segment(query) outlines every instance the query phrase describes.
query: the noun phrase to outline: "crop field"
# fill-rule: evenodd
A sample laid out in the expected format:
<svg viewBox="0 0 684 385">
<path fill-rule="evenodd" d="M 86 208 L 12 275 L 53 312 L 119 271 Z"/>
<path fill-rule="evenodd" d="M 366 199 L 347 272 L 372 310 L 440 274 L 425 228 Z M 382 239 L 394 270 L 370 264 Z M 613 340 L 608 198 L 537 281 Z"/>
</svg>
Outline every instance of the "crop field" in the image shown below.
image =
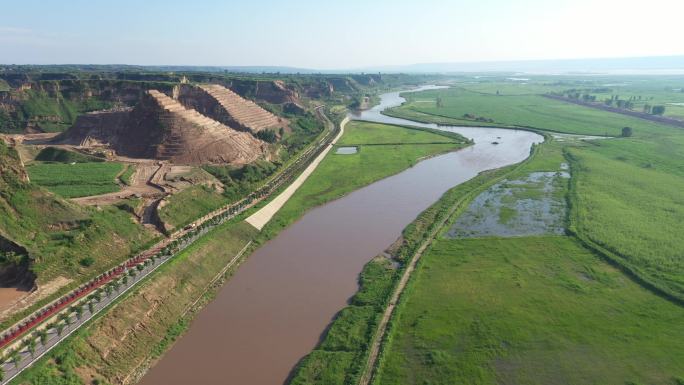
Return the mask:
<svg viewBox="0 0 684 385">
<path fill-rule="evenodd" d="M 461 240 L 438 240 L 423 259 L 399 307 L 375 384 L 589 384 L 674 384 L 684 378 L 684 345 L 684 329 L 672 326 L 684 323 L 684 309 L 647 291 L 567 237 L 490 238 Z"/>
<path fill-rule="evenodd" d="M 321 163 L 316 170 L 299 189 L 265 228 L 266 231 L 283 227 L 302 215 L 308 209 L 338 198 L 352 191 L 381 179 L 392 175 L 412 166 L 422 158 L 458 149 L 465 146 L 465 140 L 450 133 L 443 134 L 388 125 L 352 121 L 347 125 L 343 136 L 338 143 L 339 146 L 351 144 L 358 146 L 358 153 L 345 155 L 331 153 Z"/>
<path fill-rule="evenodd" d="M 628 126 L 633 128 L 636 133 L 657 132 L 663 130 L 662 126 L 635 118 L 588 108 L 546 98 L 540 95 L 529 94 L 521 95 L 501 95 L 481 93 L 458 87 L 442 90 L 435 90 L 404 94 L 408 102 L 402 106 L 388 111 L 389 115 L 432 122 L 471 125 L 520 126 L 565 133 L 578 134 L 619 136 L 623 127 Z M 437 97 L 442 99 L 442 107 L 437 107 Z"/>
<path fill-rule="evenodd" d="M 117 191 L 119 190 L 119 186 L 115 183 L 116 176 L 122 171 L 124 166 L 120 163 L 106 162 L 101 162 L 97 163 L 78 163 L 74 164 L 54 163 L 38 163 L 28 166 L 27 169 L 32 182 L 66 198 L 70 198 L 97 195 Z"/>
</svg>

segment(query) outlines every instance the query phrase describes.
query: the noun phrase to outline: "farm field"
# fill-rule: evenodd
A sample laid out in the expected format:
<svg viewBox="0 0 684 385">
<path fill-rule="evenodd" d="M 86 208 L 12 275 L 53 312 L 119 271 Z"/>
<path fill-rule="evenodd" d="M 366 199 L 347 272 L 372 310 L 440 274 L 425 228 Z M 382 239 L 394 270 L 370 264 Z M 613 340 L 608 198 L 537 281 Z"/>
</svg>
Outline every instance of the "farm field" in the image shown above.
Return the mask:
<svg viewBox="0 0 684 385">
<path fill-rule="evenodd" d="M 517 384 L 583 384 L 592 383 L 627 384 L 673 384 L 683 379 L 684 347 L 679 343 L 684 337 L 684 330 L 673 326 L 684 322 L 684 309 L 638 286 L 623 274 L 583 248 L 572 237 L 491 238 L 436 241 L 416 272 L 399 307 L 374 384 Z"/>
<path fill-rule="evenodd" d="M 109 162 L 91 162 L 87 163 L 77 163 L 73 164 L 63 163 L 35 163 L 27 167 L 28 172 L 32 182 L 49 190 L 65 198 L 71 198 L 103 194 L 117 191 L 121 188 L 115 181 L 118 174 L 124 170 L 124 165 L 119 163 Z"/>
</svg>

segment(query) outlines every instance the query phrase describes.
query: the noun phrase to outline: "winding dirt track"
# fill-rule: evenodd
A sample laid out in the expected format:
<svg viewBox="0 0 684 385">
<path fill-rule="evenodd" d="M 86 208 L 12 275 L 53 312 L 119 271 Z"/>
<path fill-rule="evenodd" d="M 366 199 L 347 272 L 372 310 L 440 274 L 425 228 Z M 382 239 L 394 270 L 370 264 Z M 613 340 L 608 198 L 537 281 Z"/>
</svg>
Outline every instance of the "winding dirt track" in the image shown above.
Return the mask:
<svg viewBox="0 0 684 385">
<path fill-rule="evenodd" d="M 136 195 L 143 197 L 157 197 L 163 194 L 163 190 L 152 183 L 152 179 L 163 166 L 153 163 L 138 163 L 136 170 L 131 179 L 131 186 L 123 186 L 122 190 L 106 194 L 76 198 L 70 199 L 74 202 L 84 205 L 102 205 L 111 204 L 128 197 Z"/>
<path fill-rule="evenodd" d="M 374 373 L 381 346 L 385 335 L 388 323 L 392 316 L 397 303 L 406 286 L 417 264 L 424 252 L 447 221 L 454 213 L 459 206 L 461 202 L 461 201 L 451 207 L 449 213 L 424 241 L 413 256 L 409 263 L 391 297 L 389 303 L 384 312 L 370 346 L 368 360 L 363 373 L 359 381 L 359 385 L 368 385 Z"/>
</svg>

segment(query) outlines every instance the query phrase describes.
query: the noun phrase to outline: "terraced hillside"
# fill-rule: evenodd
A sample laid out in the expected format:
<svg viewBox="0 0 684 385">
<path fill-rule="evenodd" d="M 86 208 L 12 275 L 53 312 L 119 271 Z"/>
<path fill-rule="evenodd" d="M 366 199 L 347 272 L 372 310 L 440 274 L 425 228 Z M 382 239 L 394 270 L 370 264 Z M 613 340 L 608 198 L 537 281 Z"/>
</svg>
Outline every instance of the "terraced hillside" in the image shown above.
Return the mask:
<svg viewBox="0 0 684 385">
<path fill-rule="evenodd" d="M 158 90 L 149 90 L 136 106 L 131 110 L 111 111 L 82 115 L 73 127 L 58 138 L 60 142 L 78 145 L 99 143 L 110 146 L 120 155 L 138 158 L 152 158 L 186 164 L 247 164 L 265 155 L 267 145 L 248 133 L 238 131 L 185 106 Z"/>
<path fill-rule="evenodd" d="M 285 126 L 287 122 L 251 101 L 246 99 L 229 89 L 217 84 L 204 84 L 199 86 L 183 85 L 180 90 L 179 100 L 185 105 L 215 119 L 228 126 L 244 131 L 255 133 L 268 129 L 275 129 Z"/>
<path fill-rule="evenodd" d="M 157 144 L 154 158 L 171 160 L 177 163 L 229 163 L 242 164 L 249 163 L 262 156 L 265 150 L 265 144 L 248 134 L 237 131 L 192 109 L 185 108 L 181 103 L 156 90 L 151 90 L 147 92 L 163 111 L 159 119 L 166 128 L 161 142 Z"/>
</svg>

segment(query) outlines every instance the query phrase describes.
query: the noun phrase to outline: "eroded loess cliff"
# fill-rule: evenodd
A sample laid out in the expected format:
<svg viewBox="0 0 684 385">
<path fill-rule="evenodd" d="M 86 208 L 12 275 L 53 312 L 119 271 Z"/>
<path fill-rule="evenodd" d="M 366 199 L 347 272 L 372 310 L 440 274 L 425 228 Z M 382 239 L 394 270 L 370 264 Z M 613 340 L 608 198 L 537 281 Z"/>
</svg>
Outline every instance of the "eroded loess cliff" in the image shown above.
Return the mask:
<svg viewBox="0 0 684 385">
<path fill-rule="evenodd" d="M 265 156 L 269 146 L 248 133 L 238 131 L 185 106 L 158 90 L 149 90 L 140 100 L 134 108 L 81 115 L 73 127 L 57 139 L 60 142 L 79 145 L 99 143 L 109 146 L 122 156 L 164 160 L 184 164 L 232 164 L 239 165 L 249 163 Z"/>
</svg>

